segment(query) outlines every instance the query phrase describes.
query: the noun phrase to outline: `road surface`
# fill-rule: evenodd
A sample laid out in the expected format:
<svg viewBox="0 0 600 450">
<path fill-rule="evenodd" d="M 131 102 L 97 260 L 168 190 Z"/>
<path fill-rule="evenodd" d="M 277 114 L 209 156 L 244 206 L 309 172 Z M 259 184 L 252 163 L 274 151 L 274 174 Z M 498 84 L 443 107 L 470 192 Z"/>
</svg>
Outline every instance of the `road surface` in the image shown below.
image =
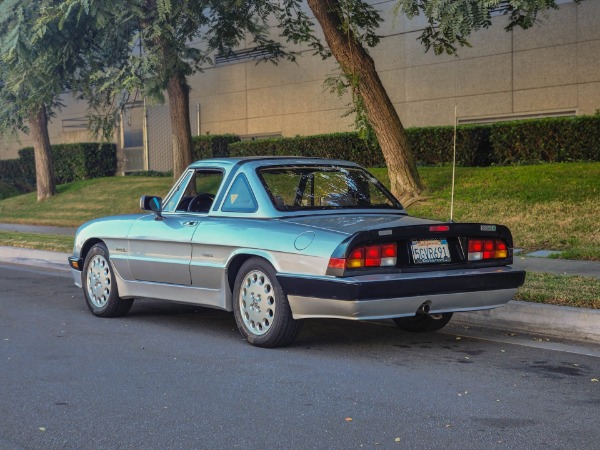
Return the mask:
<svg viewBox="0 0 600 450">
<path fill-rule="evenodd" d="M 489 338 L 458 327 L 427 335 L 408 334 L 389 324 L 324 320 L 309 321 L 292 347 L 272 350 L 251 347 L 242 340 L 231 314 L 209 309 L 150 300 L 137 300 L 128 316 L 116 319 L 98 319 L 87 311 L 81 292 L 64 273 L 39 270 L 0 264 L 0 449 L 200 448 L 221 449 L 250 448 L 295 449 L 426 448 L 465 449 L 504 448 L 562 448 L 597 449 L 600 441 L 600 381 L 600 350 L 507 334 Z"/>
</svg>

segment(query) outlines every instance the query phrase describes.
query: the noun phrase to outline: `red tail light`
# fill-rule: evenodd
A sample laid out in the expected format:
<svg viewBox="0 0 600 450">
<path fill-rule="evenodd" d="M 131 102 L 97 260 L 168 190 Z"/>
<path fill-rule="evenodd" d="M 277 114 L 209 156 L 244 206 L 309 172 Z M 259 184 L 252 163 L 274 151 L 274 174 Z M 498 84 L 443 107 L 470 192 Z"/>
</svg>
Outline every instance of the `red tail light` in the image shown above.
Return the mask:
<svg viewBox="0 0 600 450">
<path fill-rule="evenodd" d="M 395 243 L 388 243 L 388 244 L 357 247 L 351 251 L 347 259 L 341 258 L 331 258 L 328 265 L 329 268 L 338 269 L 346 268 L 351 269 L 367 267 L 386 267 L 395 266 L 397 261 L 397 248 Z"/>
<path fill-rule="evenodd" d="M 347 260 L 346 265 L 347 268 L 359 268 L 364 267 L 365 263 L 365 257 L 364 259 L 365 251 L 365 247 L 358 247 L 351 252 Z"/>
<path fill-rule="evenodd" d="M 449 231 L 450 227 L 447 225 L 433 225 L 429 227 L 429 231 L 434 232 L 445 232 Z"/>
<path fill-rule="evenodd" d="M 502 259 L 507 258 L 508 255 L 506 243 L 504 241 L 497 239 L 470 239 L 468 243 L 468 260 L 473 261 L 493 259 Z"/>
<path fill-rule="evenodd" d="M 365 258 L 365 267 L 376 267 L 381 265 L 381 255 L 382 251 L 381 246 L 370 246 L 366 247 Z"/>
</svg>

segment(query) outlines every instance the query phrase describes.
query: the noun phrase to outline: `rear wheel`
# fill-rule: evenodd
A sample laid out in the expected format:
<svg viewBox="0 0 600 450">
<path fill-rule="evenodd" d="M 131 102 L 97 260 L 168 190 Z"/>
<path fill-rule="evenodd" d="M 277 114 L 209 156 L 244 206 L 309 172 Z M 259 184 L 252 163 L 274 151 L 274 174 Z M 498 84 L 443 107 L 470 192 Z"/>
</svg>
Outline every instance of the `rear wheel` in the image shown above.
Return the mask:
<svg viewBox="0 0 600 450">
<path fill-rule="evenodd" d="M 114 273 L 109 261 L 109 253 L 107 247 L 102 243 L 98 243 L 92 247 L 86 256 L 83 268 L 83 288 L 87 306 L 94 315 L 102 317 L 113 317 L 125 315 L 130 309 L 133 303 L 133 299 L 120 299 Z"/>
<path fill-rule="evenodd" d="M 274 268 L 266 261 L 260 258 L 251 258 L 244 263 L 239 270 L 234 284 L 233 301 L 234 316 L 239 330 L 243 337 L 252 345 L 262 347 L 280 347 L 290 344 L 301 329 L 302 322 L 293 319 L 292 313 L 285 293 L 277 280 Z"/>
<path fill-rule="evenodd" d="M 413 332 L 431 332 L 436 331 L 446 326 L 452 317 L 453 313 L 443 313 L 441 314 L 417 314 L 417 316 L 396 318 L 393 319 L 397 326 L 406 331 Z"/>
</svg>

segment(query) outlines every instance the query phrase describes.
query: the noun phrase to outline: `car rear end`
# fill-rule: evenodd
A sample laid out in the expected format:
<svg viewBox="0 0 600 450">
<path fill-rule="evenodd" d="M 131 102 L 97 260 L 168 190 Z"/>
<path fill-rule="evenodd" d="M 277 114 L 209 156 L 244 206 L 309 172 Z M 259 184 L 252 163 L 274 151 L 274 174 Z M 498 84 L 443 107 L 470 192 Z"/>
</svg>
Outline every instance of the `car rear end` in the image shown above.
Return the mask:
<svg viewBox="0 0 600 450">
<path fill-rule="evenodd" d="M 323 317 L 350 319 L 375 319 L 405 317 L 421 314 L 435 314 L 496 308 L 510 301 L 524 281 L 525 272 L 513 269 L 513 241 L 509 229 L 501 225 L 460 223 L 428 223 L 415 225 L 382 227 L 354 232 L 345 239 L 330 256 L 325 276 L 294 276 L 287 274 L 278 274 L 278 279 L 288 295 L 294 318 Z"/>
</svg>

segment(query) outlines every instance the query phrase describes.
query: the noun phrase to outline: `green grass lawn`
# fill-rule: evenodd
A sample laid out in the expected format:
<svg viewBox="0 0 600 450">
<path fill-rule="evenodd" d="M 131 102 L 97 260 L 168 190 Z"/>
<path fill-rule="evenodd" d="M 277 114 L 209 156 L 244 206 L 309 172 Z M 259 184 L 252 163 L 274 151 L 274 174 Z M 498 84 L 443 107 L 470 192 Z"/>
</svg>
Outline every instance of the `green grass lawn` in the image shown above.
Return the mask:
<svg viewBox="0 0 600 450">
<path fill-rule="evenodd" d="M 528 272 L 526 278 L 524 286 L 519 289 L 515 299 L 524 301 L 551 304 L 562 306 L 584 307 L 585 308 L 600 309 L 600 280 L 592 277 L 570 276 Z"/>
<path fill-rule="evenodd" d="M 139 198 L 145 194 L 165 196 L 173 183 L 173 178 L 157 177 L 129 177 L 117 177 L 101 178 L 70 183 L 57 186 L 58 195 L 41 202 L 37 202 L 36 192 L 0 200 L 0 222 L 71 227 L 76 227 L 89 220 L 105 216 L 140 212 L 139 207 Z"/>
<path fill-rule="evenodd" d="M 571 259 L 600 260 L 600 163 L 563 163 L 537 165 L 476 168 L 457 168 L 455 193 L 454 220 L 461 222 L 483 222 L 504 224 L 511 228 L 516 246 L 528 250 L 548 249 L 565 251 L 560 257 Z M 452 167 L 424 167 L 419 170 L 426 189 L 423 195 L 428 198 L 412 205 L 407 209 L 412 215 L 442 220 L 449 220 Z M 388 182 L 386 169 L 372 169 L 373 174 L 384 182 Z"/>
</svg>

